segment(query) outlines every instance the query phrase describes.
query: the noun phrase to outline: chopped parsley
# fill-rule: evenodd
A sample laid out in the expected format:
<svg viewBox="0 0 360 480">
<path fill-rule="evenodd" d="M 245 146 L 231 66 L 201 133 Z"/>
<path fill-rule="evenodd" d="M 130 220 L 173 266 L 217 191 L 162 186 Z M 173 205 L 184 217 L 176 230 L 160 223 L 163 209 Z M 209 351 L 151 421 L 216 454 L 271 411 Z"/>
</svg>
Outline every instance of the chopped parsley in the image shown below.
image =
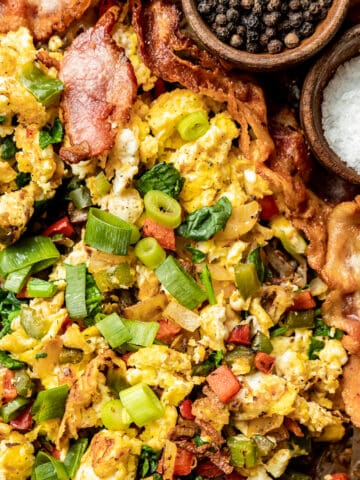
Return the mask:
<svg viewBox="0 0 360 480">
<path fill-rule="evenodd" d="M 45 149 L 48 145 L 60 143 L 62 140 L 64 135 L 64 131 L 63 126 L 59 118 L 56 118 L 51 128 L 49 129 L 45 128 L 40 131 L 39 136 L 39 144 L 41 149 Z"/>
</svg>

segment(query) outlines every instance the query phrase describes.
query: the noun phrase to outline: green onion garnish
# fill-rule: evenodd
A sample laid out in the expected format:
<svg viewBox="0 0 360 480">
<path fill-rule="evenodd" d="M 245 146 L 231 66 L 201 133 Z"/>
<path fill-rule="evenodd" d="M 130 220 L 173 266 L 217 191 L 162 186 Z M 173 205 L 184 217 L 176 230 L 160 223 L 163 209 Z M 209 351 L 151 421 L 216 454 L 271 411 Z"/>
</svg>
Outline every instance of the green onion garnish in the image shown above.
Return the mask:
<svg viewBox="0 0 360 480">
<path fill-rule="evenodd" d="M 180 304 L 191 310 L 199 305 L 207 299 L 207 295 L 197 283 L 194 278 L 191 277 L 172 256 L 168 256 L 164 262 L 155 270 L 155 274 L 166 289 Z"/>
<path fill-rule="evenodd" d="M 176 127 L 182 139 L 186 141 L 192 141 L 197 139 L 204 135 L 208 130 L 210 126 L 207 113 L 205 110 L 200 110 L 191 113 L 182 118 L 179 122 Z"/>
<path fill-rule="evenodd" d="M 5 278 L 10 273 L 31 266 L 31 273 L 35 273 L 52 265 L 60 256 L 60 254 L 53 243 L 48 237 L 42 236 L 37 236 L 20 240 L 20 241 L 15 244 L 8 247 L 0 252 L 0 273 Z"/>
<path fill-rule="evenodd" d="M 118 217 L 102 210 L 94 208 L 90 208 L 85 232 L 85 242 L 92 247 L 96 248 L 107 253 L 118 255 L 126 255 L 128 251 L 128 247 L 131 241 L 132 233 L 132 226 Z"/>
<path fill-rule="evenodd" d="M 164 249 L 160 245 L 156 239 L 152 237 L 144 238 L 137 243 L 134 250 L 135 254 L 147 268 L 152 269 L 152 270 L 156 268 L 164 261 L 166 257 L 166 253 Z"/>
<path fill-rule="evenodd" d="M 175 228 L 179 226 L 181 222 L 181 207 L 179 202 L 164 192 L 155 190 L 151 190 L 144 195 L 144 202 L 145 210 L 148 217 L 160 225 L 167 227 Z"/>
<path fill-rule="evenodd" d="M 17 294 L 21 291 L 25 284 L 31 271 L 32 266 L 28 266 L 14 272 L 9 273 L 6 278 L 4 285 L 4 289 L 12 292 Z"/>
<path fill-rule="evenodd" d="M 130 333 L 131 336 L 128 342 L 133 345 L 146 347 L 152 345 L 154 341 L 160 326 L 158 322 L 130 320 L 124 320 L 124 323 Z"/>
<path fill-rule="evenodd" d="M 141 383 L 123 390 L 119 393 L 120 399 L 123 405 L 134 422 L 139 427 L 141 427 L 148 423 L 156 420 L 164 415 L 164 408 L 158 397 L 156 395 L 147 384 Z"/>
<path fill-rule="evenodd" d="M 53 297 L 57 290 L 57 286 L 53 282 L 49 282 L 38 278 L 34 278 L 29 281 L 26 287 L 28 297 L 41 298 L 46 298 Z"/>
<path fill-rule="evenodd" d="M 5 404 L 0 408 L 0 415 L 5 423 L 9 422 L 18 416 L 22 409 L 28 404 L 30 400 L 25 398 L 18 397 L 13 400 L 12 400 Z"/>
<path fill-rule="evenodd" d="M 88 438 L 81 438 L 74 442 L 70 447 L 67 453 L 64 461 L 64 465 L 69 476 L 72 480 L 74 478 L 79 467 L 81 459 L 87 448 L 88 444 Z"/>
<path fill-rule="evenodd" d="M 74 265 L 65 264 L 66 272 L 66 279 L 65 302 L 70 318 L 84 318 L 87 316 L 86 297 L 86 264 Z"/>
<path fill-rule="evenodd" d="M 61 92 L 64 88 L 64 85 L 62 81 L 56 78 L 51 77 L 46 74 L 32 62 L 28 62 L 23 67 L 19 80 L 22 85 L 41 103 L 46 106 L 50 105 L 57 101 Z"/>
<path fill-rule="evenodd" d="M 27 334 L 29 336 L 36 339 L 40 339 L 46 334 L 48 330 L 48 326 L 45 318 L 37 311 L 27 305 L 23 305 L 21 310 L 20 317 L 20 321 L 21 325 Z"/>
<path fill-rule="evenodd" d="M 104 426 L 109 430 L 123 430 L 129 427 L 132 422 L 132 419 L 127 411 L 124 407 L 119 399 L 107 401 L 102 407 L 101 410 L 101 418 Z"/>
<path fill-rule="evenodd" d="M 112 348 L 116 348 L 123 344 L 131 339 L 131 335 L 129 330 L 122 319 L 115 313 L 107 316 L 98 322 L 97 321 L 96 326 L 109 344 Z"/>
<path fill-rule="evenodd" d="M 88 207 L 92 205 L 92 200 L 91 196 L 90 191 L 87 187 L 83 186 L 80 186 L 80 187 L 73 190 L 69 193 L 69 197 L 72 201 L 77 209 L 83 209 Z"/>
<path fill-rule="evenodd" d="M 210 272 L 207 265 L 204 265 L 200 274 L 200 278 L 202 282 L 205 287 L 208 298 L 210 304 L 213 305 L 217 304 L 217 301 L 213 286 Z"/>
<path fill-rule="evenodd" d="M 39 392 L 35 401 L 32 407 L 31 412 L 37 422 L 41 422 L 47 420 L 55 418 L 60 418 L 64 415 L 65 407 L 66 400 L 69 392 L 69 386 L 65 384 L 64 385 Z"/>
</svg>

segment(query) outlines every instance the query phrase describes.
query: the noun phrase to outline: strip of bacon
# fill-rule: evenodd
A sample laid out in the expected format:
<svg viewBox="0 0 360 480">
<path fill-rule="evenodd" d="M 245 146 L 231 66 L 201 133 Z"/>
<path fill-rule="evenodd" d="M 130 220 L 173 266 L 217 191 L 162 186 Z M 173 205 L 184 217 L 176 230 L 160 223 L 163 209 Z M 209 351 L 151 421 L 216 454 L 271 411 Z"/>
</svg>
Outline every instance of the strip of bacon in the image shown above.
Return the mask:
<svg viewBox="0 0 360 480">
<path fill-rule="evenodd" d="M 0 3 L 0 33 L 5 33 L 16 30 L 22 26 L 29 28 L 36 40 L 44 40 L 48 38 L 55 32 L 60 33 L 66 30 L 69 25 L 76 19 L 79 19 L 92 4 L 92 0 L 2 0 Z"/>
<path fill-rule="evenodd" d="M 224 64 L 206 51 L 199 48 L 194 41 L 180 31 L 181 14 L 175 2 L 168 0 L 150 0 L 146 1 L 132 0 L 133 24 L 138 36 L 140 53 L 145 64 L 151 69 L 154 74 L 171 83 L 177 82 L 192 91 L 207 95 L 218 101 L 227 103 L 228 110 L 234 119 L 238 121 L 241 126 L 241 147 L 244 154 L 255 160 L 265 160 L 274 147 L 267 129 L 266 106 L 262 90 L 247 78 L 227 72 Z M 250 128 L 255 139 L 251 140 L 249 132 Z"/>
<path fill-rule="evenodd" d="M 113 146 L 118 122 L 124 123 L 128 120 L 132 104 L 135 100 L 137 91 L 137 84 L 132 65 L 125 55 L 124 50 L 118 47 L 110 35 L 117 18 L 118 9 L 114 7 L 105 13 L 96 26 L 79 35 L 65 53 L 59 75 L 65 86 L 61 105 L 64 113 L 65 131 L 71 141 L 71 146 L 60 148 L 60 155 L 63 160 L 69 163 L 76 163 L 82 160 L 97 156 L 107 151 Z"/>
</svg>

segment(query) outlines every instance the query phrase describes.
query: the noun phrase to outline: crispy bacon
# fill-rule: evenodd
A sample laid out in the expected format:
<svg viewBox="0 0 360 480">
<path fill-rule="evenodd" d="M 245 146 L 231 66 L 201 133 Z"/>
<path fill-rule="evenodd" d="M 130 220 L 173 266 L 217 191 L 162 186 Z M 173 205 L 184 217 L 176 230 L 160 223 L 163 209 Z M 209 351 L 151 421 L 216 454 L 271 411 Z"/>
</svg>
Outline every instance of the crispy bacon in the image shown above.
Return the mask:
<svg viewBox="0 0 360 480">
<path fill-rule="evenodd" d="M 358 374 L 360 370 L 360 356 L 356 355 L 352 355 L 344 369 L 342 387 L 342 396 L 344 401 L 345 409 L 355 426 L 360 427 L 360 386 L 358 378 Z"/>
<path fill-rule="evenodd" d="M 62 101 L 65 123 L 65 129 L 72 146 L 60 148 L 60 157 L 68 163 L 76 163 L 81 160 L 97 156 L 109 150 L 114 142 L 117 122 L 127 122 L 131 107 L 136 98 L 137 84 L 135 75 L 131 64 L 125 55 L 124 50 L 117 47 L 111 36 L 111 32 L 117 17 L 118 9 L 114 6 L 103 16 L 96 26 L 89 29 L 77 37 L 65 53 L 59 76 L 65 84 L 65 88 Z"/>
<path fill-rule="evenodd" d="M 194 41 L 180 31 L 180 12 L 176 4 L 169 0 L 152 0 L 146 1 L 132 0 L 133 24 L 138 36 L 140 53 L 145 64 L 151 69 L 154 74 L 171 83 L 176 82 L 193 91 L 210 96 L 218 101 L 227 103 L 228 110 L 234 119 L 238 121 L 241 126 L 241 146 L 244 154 L 256 160 L 265 160 L 274 147 L 267 129 L 266 106 L 262 90 L 252 82 L 244 77 L 227 72 L 224 64 L 206 51 L 199 48 Z M 249 130 L 256 139 L 251 141 Z"/>
<path fill-rule="evenodd" d="M 16 30 L 22 26 L 29 28 L 36 40 L 44 40 L 48 38 L 55 32 L 59 33 L 64 32 L 69 25 L 76 19 L 79 19 L 92 4 L 92 0 L 2 0 L 0 3 L 0 33 L 5 33 Z"/>
</svg>

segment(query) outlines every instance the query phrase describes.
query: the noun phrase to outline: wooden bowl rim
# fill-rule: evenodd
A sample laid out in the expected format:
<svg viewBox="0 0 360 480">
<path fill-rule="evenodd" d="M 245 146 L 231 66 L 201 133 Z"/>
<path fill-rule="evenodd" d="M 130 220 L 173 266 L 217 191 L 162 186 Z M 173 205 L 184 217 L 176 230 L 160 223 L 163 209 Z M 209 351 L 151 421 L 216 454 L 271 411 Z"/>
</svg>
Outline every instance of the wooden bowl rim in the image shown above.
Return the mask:
<svg viewBox="0 0 360 480">
<path fill-rule="evenodd" d="M 344 163 L 341 159 L 329 146 L 324 136 L 321 121 L 321 107 L 323 99 L 323 90 L 336 71 L 339 66 L 354 57 L 360 54 L 360 23 L 350 29 L 316 62 L 308 73 L 304 81 L 300 101 L 300 120 L 305 135 L 311 149 L 320 163 L 330 170 L 334 172 L 344 179 L 352 183 L 360 184 L 360 174 L 356 172 L 353 168 Z M 351 50 L 348 45 L 352 46 Z"/>
<path fill-rule="evenodd" d="M 202 19 L 196 8 L 195 0 L 182 0 L 182 6 L 188 23 L 201 42 L 208 48 L 224 59 L 246 70 L 261 72 L 265 72 L 283 69 L 289 67 L 306 60 L 323 48 L 333 37 L 340 27 L 346 15 L 349 6 L 350 0 L 334 0 L 325 19 L 320 22 L 317 27 L 314 34 L 301 42 L 299 46 L 293 49 L 288 49 L 278 54 L 261 53 L 253 54 L 244 51 L 238 50 L 220 41 Z"/>
</svg>

